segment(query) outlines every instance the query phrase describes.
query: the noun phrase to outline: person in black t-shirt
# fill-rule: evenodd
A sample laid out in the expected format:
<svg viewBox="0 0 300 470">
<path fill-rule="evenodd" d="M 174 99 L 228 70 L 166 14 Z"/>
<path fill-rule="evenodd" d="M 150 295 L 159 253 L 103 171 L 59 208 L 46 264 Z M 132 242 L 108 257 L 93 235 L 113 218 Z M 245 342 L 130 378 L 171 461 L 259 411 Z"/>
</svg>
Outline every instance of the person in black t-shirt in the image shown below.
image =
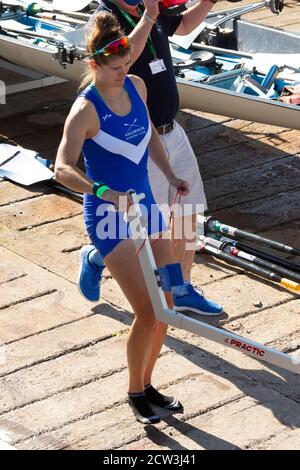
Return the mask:
<svg viewBox="0 0 300 470">
<path fill-rule="evenodd" d="M 145 82 L 148 92 L 147 102 L 151 118 L 165 148 L 173 171 L 189 183 L 190 192 L 174 205 L 171 229 L 171 236 L 175 258 L 182 264 L 185 285 L 174 289 L 174 309 L 180 311 L 188 310 L 203 315 L 215 316 L 221 314 L 223 310 L 221 306 L 214 302 L 205 298 L 202 292 L 196 289 L 190 282 L 192 264 L 194 259 L 196 243 L 196 226 L 197 214 L 202 213 L 207 207 L 203 184 L 195 155 L 184 130 L 175 120 L 179 104 L 178 93 L 169 45 L 168 38 L 174 34 L 183 35 L 189 33 L 200 24 L 214 4 L 216 0 L 205 0 L 180 15 L 168 16 L 159 13 L 158 0 L 146 0 L 142 3 L 137 0 L 101 0 L 97 11 L 108 11 L 115 14 L 122 28 L 130 36 L 132 51 L 130 73 L 141 77 Z M 148 169 L 151 186 L 155 199 L 168 221 L 171 206 L 176 199 L 176 192 L 171 187 L 158 167 L 149 160 Z M 91 245 L 90 255 L 85 264 L 80 266 L 79 284 L 81 293 L 89 299 L 89 290 L 93 289 L 93 297 L 100 296 L 99 284 L 94 281 L 95 264 L 103 267 L 103 261 L 99 253 Z M 88 262 L 94 264 L 90 270 Z"/>
</svg>

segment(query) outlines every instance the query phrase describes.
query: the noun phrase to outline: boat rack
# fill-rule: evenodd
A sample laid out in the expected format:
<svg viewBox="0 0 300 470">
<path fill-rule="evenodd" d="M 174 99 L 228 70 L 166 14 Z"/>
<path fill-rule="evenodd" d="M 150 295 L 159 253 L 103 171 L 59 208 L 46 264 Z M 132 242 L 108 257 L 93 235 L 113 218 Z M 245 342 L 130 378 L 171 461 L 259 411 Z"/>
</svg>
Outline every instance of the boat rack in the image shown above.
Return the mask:
<svg viewBox="0 0 300 470">
<path fill-rule="evenodd" d="M 62 78 L 54 76 L 49 76 L 42 73 L 19 66 L 4 60 L 0 58 L 0 80 L 1 78 L 1 69 L 12 72 L 24 77 L 24 81 L 19 82 L 14 84 L 8 84 L 5 88 L 5 92 L 6 96 L 12 95 L 12 94 L 24 92 L 24 91 L 42 88 L 53 85 L 59 84 L 65 82 L 66 80 Z"/>
</svg>

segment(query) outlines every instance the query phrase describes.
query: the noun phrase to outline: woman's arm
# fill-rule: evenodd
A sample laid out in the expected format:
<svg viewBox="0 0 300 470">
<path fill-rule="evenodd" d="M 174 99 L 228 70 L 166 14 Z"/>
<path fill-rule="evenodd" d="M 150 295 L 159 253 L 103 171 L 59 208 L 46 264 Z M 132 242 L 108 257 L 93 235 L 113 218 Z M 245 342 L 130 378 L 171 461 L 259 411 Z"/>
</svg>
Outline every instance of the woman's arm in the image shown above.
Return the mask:
<svg viewBox="0 0 300 470">
<path fill-rule="evenodd" d="M 55 179 L 67 187 L 73 190 L 84 193 L 92 193 L 93 181 L 88 178 L 83 171 L 78 168 L 77 165 L 84 142 L 90 131 L 90 127 L 94 125 L 92 111 L 90 103 L 80 102 L 75 102 L 66 121 L 64 128 L 63 136 L 59 146 L 55 164 Z"/>
<path fill-rule="evenodd" d="M 86 176 L 84 172 L 79 169 L 77 165 L 85 139 L 93 137 L 99 132 L 100 124 L 95 110 L 92 104 L 84 102 L 76 102 L 73 106 L 65 124 L 63 136 L 58 151 L 55 166 L 55 179 L 62 184 L 71 189 L 82 193 L 93 194 L 93 186 L 95 182 Z M 114 204 L 118 208 L 124 211 L 130 206 L 132 202 L 130 196 L 126 193 L 122 193 L 108 188 L 101 197 L 103 199 Z M 101 182 L 105 183 L 105 179 Z M 123 199 L 119 198 L 123 195 Z"/>
<path fill-rule="evenodd" d="M 186 11 L 182 13 L 182 20 L 174 34 L 181 35 L 186 35 L 190 33 L 201 23 L 206 19 L 207 15 L 214 5 L 214 0 L 202 0 L 200 3 L 192 7 Z"/>
</svg>

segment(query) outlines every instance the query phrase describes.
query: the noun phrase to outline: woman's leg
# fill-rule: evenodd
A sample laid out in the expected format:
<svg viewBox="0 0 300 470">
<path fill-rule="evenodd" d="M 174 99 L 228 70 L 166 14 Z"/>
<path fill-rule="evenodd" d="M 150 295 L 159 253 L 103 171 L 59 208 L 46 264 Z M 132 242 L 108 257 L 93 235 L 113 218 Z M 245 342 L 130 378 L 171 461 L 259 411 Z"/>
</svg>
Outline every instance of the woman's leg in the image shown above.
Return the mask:
<svg viewBox="0 0 300 470">
<path fill-rule="evenodd" d="M 132 307 L 134 312 L 135 317 L 131 326 L 127 342 L 127 352 L 129 375 L 129 393 L 138 393 L 144 391 L 144 378 L 147 370 L 147 377 L 152 369 L 164 339 L 166 331 L 166 325 L 157 323 L 147 288 L 138 258 L 135 254 L 135 247 L 132 240 L 125 240 L 118 244 L 111 253 L 105 257 L 105 262 L 111 274 L 115 278 Z M 172 258 L 168 254 L 163 255 L 163 245 L 171 245 L 167 240 L 160 240 L 152 246 L 154 253 L 159 253 L 157 261 L 159 266 L 172 262 Z M 162 262 L 158 259 L 163 258 Z"/>
<path fill-rule="evenodd" d="M 105 259 L 108 268 L 117 281 L 134 310 L 135 317 L 130 330 L 127 343 L 127 352 L 129 376 L 129 403 L 133 410 L 137 420 L 145 424 L 153 424 L 159 422 L 159 418 L 149 406 L 149 402 L 170 410 L 175 411 L 182 409 L 180 402 L 172 397 L 161 395 L 151 384 L 152 372 L 166 335 L 167 325 L 156 320 L 152 305 L 139 261 L 135 253 L 135 246 L 131 240 L 127 240 L 120 243 Z M 153 251 L 157 266 L 162 267 L 174 261 L 170 241 L 160 239 L 153 244 Z M 172 294 L 168 293 L 166 298 L 169 308 L 173 306 Z"/>
<path fill-rule="evenodd" d="M 150 384 L 153 370 L 157 359 L 165 339 L 166 334 L 168 325 L 159 321 L 156 321 L 152 340 L 151 349 L 147 361 L 147 365 L 144 376 L 144 385 Z M 152 248 L 156 263 L 158 267 L 163 267 L 167 264 L 175 262 L 170 241 L 165 239 L 160 239 L 152 245 Z M 165 293 L 167 303 L 169 308 L 173 309 L 173 297 L 172 293 Z"/>
</svg>

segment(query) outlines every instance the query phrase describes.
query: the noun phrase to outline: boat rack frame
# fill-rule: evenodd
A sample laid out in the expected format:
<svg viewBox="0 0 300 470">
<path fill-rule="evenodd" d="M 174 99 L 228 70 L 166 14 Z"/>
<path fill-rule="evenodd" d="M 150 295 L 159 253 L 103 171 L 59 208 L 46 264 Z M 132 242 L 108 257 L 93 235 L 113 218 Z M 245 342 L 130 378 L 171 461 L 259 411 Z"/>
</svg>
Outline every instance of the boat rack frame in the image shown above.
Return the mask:
<svg viewBox="0 0 300 470">
<path fill-rule="evenodd" d="M 133 203 L 128 212 L 127 217 L 130 227 L 132 236 L 131 237 L 135 244 L 143 273 L 154 310 L 156 319 L 171 326 L 202 336 L 209 340 L 216 342 L 224 346 L 234 349 L 252 357 L 298 374 L 300 374 L 300 359 L 293 354 L 286 354 L 246 338 L 237 335 L 224 329 L 218 328 L 182 314 L 173 310 L 168 307 L 164 293 L 157 278 L 158 271 L 148 236 L 146 227 L 139 203 L 144 198 L 143 194 L 138 195 L 134 192 L 130 191 Z"/>
<path fill-rule="evenodd" d="M 68 80 L 59 77 L 53 76 L 49 76 L 42 73 L 31 70 L 27 68 L 16 65 L 0 58 L 0 69 L 2 69 L 16 73 L 30 80 L 25 79 L 24 81 L 15 84 L 7 85 L 5 88 L 5 92 L 6 96 L 26 91 L 31 90 L 42 88 L 62 83 Z M 1 79 L 1 73 L 0 76 Z"/>
</svg>

